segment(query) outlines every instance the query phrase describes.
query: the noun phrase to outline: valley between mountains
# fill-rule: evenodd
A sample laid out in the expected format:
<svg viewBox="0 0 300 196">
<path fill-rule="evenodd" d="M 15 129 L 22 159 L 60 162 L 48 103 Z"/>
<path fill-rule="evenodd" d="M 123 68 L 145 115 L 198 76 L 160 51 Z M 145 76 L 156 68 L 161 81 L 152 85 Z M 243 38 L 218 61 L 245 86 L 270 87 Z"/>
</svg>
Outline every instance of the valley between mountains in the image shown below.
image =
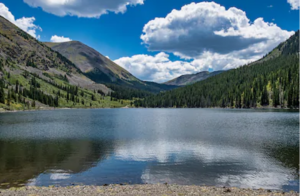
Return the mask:
<svg viewBox="0 0 300 196">
<path fill-rule="evenodd" d="M 206 71 L 188 75 L 184 75 L 162 84 L 140 80 L 123 68 L 90 47 L 78 41 L 59 43 L 42 43 L 29 35 L 1 16 L 0 19 L 0 111 L 32 110 L 37 109 L 64 108 L 109 108 L 132 107 L 209 107 L 242 108 L 276 107 L 283 108 L 298 108 L 299 102 L 299 31 L 289 39 L 277 47 L 260 60 L 233 70 L 210 72 Z"/>
</svg>

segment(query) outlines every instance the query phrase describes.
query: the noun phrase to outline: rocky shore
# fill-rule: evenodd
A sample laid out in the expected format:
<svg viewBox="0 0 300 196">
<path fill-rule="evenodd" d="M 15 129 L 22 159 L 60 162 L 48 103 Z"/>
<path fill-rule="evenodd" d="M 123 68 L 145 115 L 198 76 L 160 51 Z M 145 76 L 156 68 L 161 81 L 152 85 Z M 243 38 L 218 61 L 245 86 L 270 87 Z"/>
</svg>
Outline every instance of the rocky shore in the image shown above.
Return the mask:
<svg viewBox="0 0 300 196">
<path fill-rule="evenodd" d="M 194 186 L 171 185 L 167 184 L 146 184 L 144 185 L 115 185 L 93 186 L 81 186 L 59 187 L 49 186 L 51 187 L 31 187 L 13 188 L 5 190 L 0 190 L 0 195 L 3 196 L 21 195 L 41 196 L 45 196 L 62 195 L 67 196 L 92 195 L 101 195 L 105 196 L 112 195 L 125 196 L 130 195 L 134 196 L 138 195 L 141 196 L 145 195 L 162 196 L 179 196 L 190 195 L 213 196 L 219 195 L 234 196 L 246 195 L 251 196 L 276 196 L 274 195 L 295 196 L 300 194 L 292 191 L 290 192 L 274 191 L 261 189 L 255 190 L 249 189 L 229 188 L 225 187 L 221 188 L 214 187 Z"/>
</svg>

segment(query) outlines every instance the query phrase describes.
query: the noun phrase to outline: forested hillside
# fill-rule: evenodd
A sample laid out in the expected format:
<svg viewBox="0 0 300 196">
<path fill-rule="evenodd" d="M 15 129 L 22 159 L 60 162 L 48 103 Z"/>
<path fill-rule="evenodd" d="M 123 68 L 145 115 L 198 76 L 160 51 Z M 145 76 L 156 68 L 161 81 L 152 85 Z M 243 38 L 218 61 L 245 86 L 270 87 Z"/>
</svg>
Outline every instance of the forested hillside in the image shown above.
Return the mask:
<svg viewBox="0 0 300 196">
<path fill-rule="evenodd" d="M 226 107 L 237 108 L 266 107 L 299 108 L 299 31 L 289 39 L 280 45 L 262 59 L 254 63 L 232 70 L 217 75 L 195 84 L 159 94 L 158 95 L 149 97 L 143 100 L 139 100 L 135 102 L 136 107 Z"/>
<path fill-rule="evenodd" d="M 103 84 L 98 84 L 83 75 L 81 71 L 69 60 L 29 35 L 2 17 L 0 15 L 0 111 L 8 110 L 42 109 L 52 107 L 74 107 L 78 108 L 85 107 L 122 107 L 130 104 L 130 101 L 113 98 L 110 96 L 112 91 Z"/>
</svg>

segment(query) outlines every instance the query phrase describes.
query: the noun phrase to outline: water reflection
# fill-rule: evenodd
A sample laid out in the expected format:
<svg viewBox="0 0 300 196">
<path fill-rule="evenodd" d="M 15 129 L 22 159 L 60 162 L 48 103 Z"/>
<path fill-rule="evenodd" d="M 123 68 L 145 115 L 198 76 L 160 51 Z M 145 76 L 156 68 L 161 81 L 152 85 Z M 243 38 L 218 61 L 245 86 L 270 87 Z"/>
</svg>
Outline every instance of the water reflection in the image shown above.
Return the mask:
<svg viewBox="0 0 300 196">
<path fill-rule="evenodd" d="M 182 184 L 215 185 L 224 186 L 231 186 L 249 188 L 265 188 L 272 189 L 281 187 L 296 179 L 295 174 L 293 171 L 281 165 L 281 162 L 278 162 L 265 154 L 254 149 L 249 150 L 241 148 L 237 148 L 230 146 L 225 146 L 211 145 L 204 143 L 194 142 L 190 143 L 182 142 L 170 142 L 166 141 L 154 142 L 147 142 L 134 142 L 126 145 L 122 145 L 116 149 L 116 158 L 129 161 L 147 161 L 156 162 L 156 164 L 152 164 L 147 167 L 143 173 L 142 177 L 143 183 L 165 183 L 163 182 Z M 296 156 L 296 150 L 293 155 L 290 151 L 289 156 Z"/>
<path fill-rule="evenodd" d="M 299 190 L 299 184 L 298 176 L 299 170 L 299 117 L 298 113 L 244 110 L 210 110 L 194 109 L 172 110 L 164 109 L 150 110 L 134 109 L 132 110 L 87 110 L 55 111 L 9 114 L 0 114 L 0 183 L 2 187 L 29 185 L 45 186 L 52 185 L 66 186 L 74 184 L 99 185 L 113 183 L 165 183 L 229 186 L 291 190 Z"/>
<path fill-rule="evenodd" d="M 5 140 L 0 140 L 0 182 L 3 187 L 15 186 L 22 185 L 28 182 L 28 180 L 34 178 L 42 173 L 53 173 L 50 178 L 54 180 L 61 179 L 67 179 L 70 174 L 82 172 L 94 166 L 98 162 L 108 157 L 113 145 L 110 142 L 97 140 L 98 141 L 85 141 L 63 140 L 52 141 L 42 140 L 19 140 L 15 141 Z"/>
</svg>

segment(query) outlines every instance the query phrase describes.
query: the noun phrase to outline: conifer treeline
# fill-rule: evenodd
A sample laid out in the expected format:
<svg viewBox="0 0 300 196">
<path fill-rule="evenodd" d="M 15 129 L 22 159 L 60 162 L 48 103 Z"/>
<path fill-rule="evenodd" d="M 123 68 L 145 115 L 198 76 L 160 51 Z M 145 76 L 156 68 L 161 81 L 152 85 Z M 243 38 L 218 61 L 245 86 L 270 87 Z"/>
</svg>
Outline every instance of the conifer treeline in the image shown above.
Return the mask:
<svg viewBox="0 0 300 196">
<path fill-rule="evenodd" d="M 5 84 L 2 77 L 1 79 L 0 77 L 0 103 L 5 104 L 5 91 L 4 93 Z M 0 59 L 0 74 L 3 73 L 3 61 L 4 60 Z"/>
<path fill-rule="evenodd" d="M 4 87 L 4 83 L 2 79 L 0 81 L 0 103 L 5 104 L 5 96 Z"/>
<path fill-rule="evenodd" d="M 68 85 L 58 84 L 53 81 L 49 80 L 46 80 L 40 77 L 39 75 L 33 74 L 33 75 L 41 80 L 42 80 L 59 89 L 61 89 L 55 92 L 56 91 L 52 92 L 59 98 L 63 98 L 67 100 L 67 102 L 71 101 L 75 103 L 81 103 L 82 105 L 86 105 L 85 104 L 84 100 L 81 100 L 80 102 L 79 95 L 84 98 L 85 94 L 81 89 L 80 93 L 79 90 L 78 86 Z M 90 97 L 91 95 L 91 100 L 95 101 L 96 99 L 94 94 L 89 93 Z M 60 80 L 66 81 L 68 80 L 66 76 L 63 76 L 63 79 Z M 60 90 L 64 91 L 68 94 L 65 96 L 63 95 Z M 98 93 L 102 95 L 104 94 L 102 91 L 98 90 Z M 43 74 L 46 75 L 47 77 L 47 74 Z"/>
<path fill-rule="evenodd" d="M 147 91 L 134 89 L 132 88 L 121 86 L 109 84 L 106 86 L 113 90 L 112 94 L 111 92 L 111 97 L 118 99 L 123 99 L 132 100 L 134 98 L 144 98 L 148 96 L 153 95 L 153 93 Z"/>
<path fill-rule="evenodd" d="M 58 97 L 53 98 L 53 96 L 45 94 L 44 92 L 39 89 L 40 85 L 36 80 L 34 76 L 30 81 L 30 89 L 27 89 L 21 86 L 17 80 L 15 86 L 16 87 L 7 89 L 7 96 L 5 97 L 4 90 L 4 83 L 2 79 L 0 83 L 2 84 L 0 88 L 0 103 L 1 103 L 5 104 L 5 98 L 6 98 L 6 104 L 9 106 L 13 100 L 16 103 L 23 103 L 29 105 L 29 101 L 26 100 L 26 98 L 29 98 L 33 100 L 31 103 L 31 107 L 35 107 L 35 101 L 38 101 L 46 105 L 48 105 L 52 107 L 57 107 L 59 106 L 58 101 Z"/>
<path fill-rule="evenodd" d="M 244 66 L 237 69 L 231 70 L 198 83 L 171 91 L 161 93 L 155 96 L 148 97 L 143 100 L 139 100 L 135 102 L 135 106 L 140 107 L 224 107 L 247 108 L 260 106 L 267 106 L 297 108 L 299 107 L 299 56 L 295 54 L 293 55 L 284 55 L 264 62 L 264 63 L 248 66 Z"/>
</svg>

